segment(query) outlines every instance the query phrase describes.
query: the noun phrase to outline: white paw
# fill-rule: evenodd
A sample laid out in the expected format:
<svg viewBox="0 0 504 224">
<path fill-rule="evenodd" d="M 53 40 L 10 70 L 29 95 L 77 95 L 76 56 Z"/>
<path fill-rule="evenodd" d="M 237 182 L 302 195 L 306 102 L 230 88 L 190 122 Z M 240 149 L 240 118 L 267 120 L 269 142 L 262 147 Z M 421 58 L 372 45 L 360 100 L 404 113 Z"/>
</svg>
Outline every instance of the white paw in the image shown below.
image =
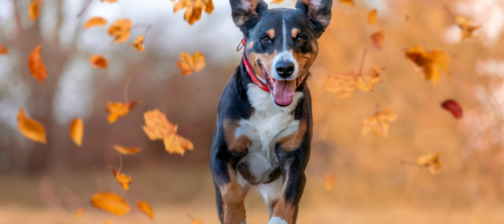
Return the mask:
<svg viewBox="0 0 504 224">
<path fill-rule="evenodd" d="M 282 219 L 278 217 L 272 217 L 270 221 L 269 220 L 268 224 L 287 224 L 287 222 Z"/>
</svg>

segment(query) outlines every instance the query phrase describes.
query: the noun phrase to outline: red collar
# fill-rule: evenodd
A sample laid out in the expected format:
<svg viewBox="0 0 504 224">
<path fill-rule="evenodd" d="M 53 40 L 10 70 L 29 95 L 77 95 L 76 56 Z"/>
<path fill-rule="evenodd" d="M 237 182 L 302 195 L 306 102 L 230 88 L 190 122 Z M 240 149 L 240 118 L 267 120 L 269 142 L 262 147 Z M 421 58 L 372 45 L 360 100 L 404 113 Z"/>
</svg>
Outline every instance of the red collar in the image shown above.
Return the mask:
<svg viewBox="0 0 504 224">
<path fill-rule="evenodd" d="M 257 78 L 255 74 L 254 74 L 251 66 L 246 57 L 246 49 L 245 45 L 247 40 L 246 38 L 243 38 L 240 44 L 237 49 L 239 51 L 242 46 L 244 48 L 243 61 L 248 74 L 254 83 L 261 89 L 267 92 L 270 92 L 270 90 L 266 84 Z"/>
</svg>

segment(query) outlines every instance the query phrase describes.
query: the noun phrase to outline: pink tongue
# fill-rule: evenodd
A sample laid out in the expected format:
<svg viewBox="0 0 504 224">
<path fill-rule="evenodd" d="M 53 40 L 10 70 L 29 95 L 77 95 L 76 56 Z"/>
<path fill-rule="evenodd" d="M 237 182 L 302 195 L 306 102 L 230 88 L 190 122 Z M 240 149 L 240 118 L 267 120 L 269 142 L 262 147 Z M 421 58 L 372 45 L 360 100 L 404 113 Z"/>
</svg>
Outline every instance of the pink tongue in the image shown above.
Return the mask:
<svg viewBox="0 0 504 224">
<path fill-rule="evenodd" d="M 294 95 L 296 86 L 295 84 L 295 80 L 290 81 L 286 81 L 276 80 L 273 85 L 273 90 L 275 101 L 278 105 L 286 106 L 291 104 L 293 100 Z"/>
</svg>

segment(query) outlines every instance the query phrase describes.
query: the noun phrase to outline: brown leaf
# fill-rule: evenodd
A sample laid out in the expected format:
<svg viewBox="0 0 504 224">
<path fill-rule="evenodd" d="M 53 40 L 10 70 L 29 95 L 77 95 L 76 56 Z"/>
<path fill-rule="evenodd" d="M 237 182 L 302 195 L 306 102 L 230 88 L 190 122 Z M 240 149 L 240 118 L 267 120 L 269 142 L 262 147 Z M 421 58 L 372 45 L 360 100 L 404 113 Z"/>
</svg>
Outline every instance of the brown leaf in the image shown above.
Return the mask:
<svg viewBox="0 0 504 224">
<path fill-rule="evenodd" d="M 112 172 L 116 179 L 122 186 L 126 191 L 129 190 L 129 186 L 132 182 L 132 178 L 126 175 L 120 173 L 113 168 L 111 167 L 108 168 L 112 171 Z"/>
<path fill-rule="evenodd" d="M 89 60 L 90 64 L 97 68 L 104 69 L 108 67 L 108 62 L 106 58 L 100 55 L 95 54 L 91 56 Z"/>
<path fill-rule="evenodd" d="M 84 26 L 86 30 L 87 29 L 96 26 L 103 26 L 107 24 L 107 20 L 106 20 L 102 17 L 92 17 L 86 22 Z"/>
<path fill-rule="evenodd" d="M 474 37 L 473 36 L 473 32 L 481 27 L 481 26 L 472 26 L 470 20 L 463 16 L 459 15 L 457 16 L 456 16 L 455 20 L 461 30 L 461 37 L 462 41 L 465 41 L 465 39 Z"/>
<path fill-rule="evenodd" d="M 434 86 L 438 83 L 443 72 L 449 74 L 449 63 L 451 56 L 444 52 L 437 50 L 433 50 L 430 52 L 425 51 L 422 47 L 416 46 L 407 50 L 406 54 L 405 56 L 414 63 L 418 66 L 421 67 L 425 76 L 426 80 L 431 80 Z"/>
<path fill-rule="evenodd" d="M 385 36 L 383 31 L 377 31 L 370 36 L 372 44 L 375 49 L 379 50 L 383 48 L 384 40 Z"/>
<path fill-rule="evenodd" d="M 186 52 L 182 52 L 180 55 L 181 62 L 177 61 L 176 62 L 178 66 L 181 70 L 181 74 L 184 75 L 189 75 L 193 73 L 194 72 L 198 72 L 202 70 L 206 65 L 205 58 L 202 54 L 202 53 L 198 51 L 191 56 L 190 54 Z"/>
<path fill-rule="evenodd" d="M 355 6 L 354 0 L 339 0 L 339 3 L 344 5 L 351 6 Z"/>
<path fill-rule="evenodd" d="M 135 154 L 142 150 L 142 148 L 140 147 L 132 148 L 128 148 L 117 145 L 113 145 L 114 149 L 120 153 L 124 155 Z"/>
<path fill-rule="evenodd" d="M 8 49 L 4 46 L 2 45 L 0 45 L 0 55 L 5 55 L 9 53 Z"/>
<path fill-rule="evenodd" d="M 84 134 L 84 128 L 82 119 L 78 118 L 77 118 L 73 120 L 72 121 L 70 127 L 70 135 L 73 141 L 79 146 L 81 146 L 82 142 L 83 132 Z"/>
<path fill-rule="evenodd" d="M 106 111 L 109 112 L 108 120 L 110 124 L 114 123 L 116 120 L 128 114 L 139 102 L 137 101 L 133 101 L 128 103 L 114 102 L 107 102 L 107 106 Z"/>
<path fill-rule="evenodd" d="M 39 16 L 40 12 L 40 6 L 41 0 L 36 0 L 32 2 L 31 2 L 28 9 L 28 13 L 31 21 L 34 21 Z"/>
<path fill-rule="evenodd" d="M 138 209 L 143 212 L 152 219 L 154 216 L 154 212 L 151 206 L 147 202 L 139 200 L 137 206 L 138 204 Z"/>
<path fill-rule="evenodd" d="M 180 10 L 187 8 L 185 13 L 184 14 L 184 20 L 188 22 L 192 26 L 195 22 L 200 20 L 202 15 L 202 11 L 205 11 L 208 15 L 209 13 L 210 15 L 214 8 L 212 0 L 179 0 L 174 6 L 174 13 L 176 13 Z"/>
<path fill-rule="evenodd" d="M 109 35 L 115 37 L 115 38 L 112 43 L 119 42 L 122 44 L 128 40 L 130 35 L 130 30 L 132 26 L 132 21 L 129 19 L 117 19 L 114 23 L 114 24 L 109 27 L 108 31 Z"/>
<path fill-rule="evenodd" d="M 333 190 L 332 189 L 334 185 L 335 176 L 331 174 L 329 174 L 325 176 L 324 183 L 324 189 L 327 191 Z"/>
<path fill-rule="evenodd" d="M 17 117 L 18 127 L 20 132 L 26 137 L 34 141 L 40 142 L 46 144 L 46 134 L 44 126 L 38 122 L 26 116 L 22 107 L 18 112 Z"/>
<path fill-rule="evenodd" d="M 136 39 L 135 37 L 135 43 L 131 44 L 130 45 L 130 46 L 135 48 L 134 52 L 141 51 L 143 53 L 145 48 L 143 44 L 144 40 L 144 36 L 143 35 L 139 35 Z"/>
<path fill-rule="evenodd" d="M 378 10 L 374 9 L 370 11 L 368 15 L 368 22 L 370 25 L 374 25 L 376 24 L 377 16 L 377 11 Z"/>
<path fill-rule="evenodd" d="M 84 211 L 83 208 L 78 208 L 77 210 L 76 217 L 79 219 L 81 219 L 83 216 Z"/>
<path fill-rule="evenodd" d="M 362 125 L 362 133 L 363 137 L 365 135 L 372 129 L 376 132 L 375 133 L 381 136 L 388 137 L 388 132 L 389 124 L 387 123 L 394 121 L 398 116 L 389 109 L 383 111 L 375 113 L 375 114 L 368 118 L 363 120 Z"/>
<path fill-rule="evenodd" d="M 440 162 L 439 156 L 440 158 L 440 153 L 438 153 L 435 155 L 433 155 L 429 153 L 430 154 L 423 155 L 419 157 L 418 156 L 417 163 L 419 165 L 428 168 L 431 174 L 436 175 L 440 173 L 440 168 L 443 164 L 444 163 Z"/>
<path fill-rule="evenodd" d="M 449 100 L 445 100 L 441 105 L 443 108 L 451 112 L 453 116 L 457 119 L 458 119 L 462 118 L 463 114 L 463 111 L 460 105 L 455 100 L 447 99 Z"/>
<path fill-rule="evenodd" d="M 109 192 L 101 192 L 94 195 L 93 195 L 91 200 L 92 206 L 109 212 L 113 214 L 122 216 L 130 212 L 132 210 L 131 209 L 128 203 L 121 197 L 113 193 Z"/>
<path fill-rule="evenodd" d="M 29 56 L 28 60 L 28 64 L 30 72 L 34 78 L 35 77 L 41 83 L 43 83 L 47 76 L 47 75 L 44 63 L 43 63 L 41 55 L 41 51 L 42 45 L 38 45 L 37 47 L 33 49 Z"/>
</svg>

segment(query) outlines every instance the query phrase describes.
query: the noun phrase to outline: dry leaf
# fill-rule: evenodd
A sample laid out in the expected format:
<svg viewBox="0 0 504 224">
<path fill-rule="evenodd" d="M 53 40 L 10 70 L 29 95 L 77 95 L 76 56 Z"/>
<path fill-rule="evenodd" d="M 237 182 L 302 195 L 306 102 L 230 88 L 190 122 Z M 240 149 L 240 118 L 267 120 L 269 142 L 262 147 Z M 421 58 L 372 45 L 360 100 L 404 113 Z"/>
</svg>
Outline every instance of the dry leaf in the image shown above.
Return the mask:
<svg viewBox="0 0 504 224">
<path fill-rule="evenodd" d="M 333 186 L 334 186 L 335 176 L 331 174 L 329 174 L 325 176 L 324 183 L 324 188 L 327 192 L 328 191 L 332 190 Z"/>
<path fill-rule="evenodd" d="M 0 45 L 0 55 L 5 55 L 9 53 L 8 49 L 4 46 L 2 45 Z"/>
<path fill-rule="evenodd" d="M 96 26 L 103 26 L 107 24 L 107 20 L 101 17 L 92 17 L 86 22 L 84 26 L 86 30 L 87 29 Z"/>
<path fill-rule="evenodd" d="M 155 110 L 146 112 L 144 115 L 146 125 L 142 127 L 144 131 L 148 136 L 150 140 L 164 140 L 165 149 L 170 153 L 177 153 L 183 156 L 186 150 L 195 150 L 192 142 L 178 135 L 177 134 L 177 125 L 172 124 L 167 120 L 166 116 L 157 109 Z"/>
<path fill-rule="evenodd" d="M 378 112 L 368 118 L 363 120 L 362 125 L 362 133 L 363 137 L 365 135 L 372 129 L 376 132 L 375 133 L 381 136 L 388 137 L 388 131 L 389 125 L 388 123 L 393 121 L 398 117 L 389 109 L 388 109 L 381 112 Z"/>
<path fill-rule="evenodd" d="M 383 31 L 377 31 L 370 36 L 372 44 L 375 49 L 379 50 L 383 48 L 384 40 L 385 36 Z"/>
<path fill-rule="evenodd" d="M 425 76 L 426 80 L 431 80 L 434 86 L 438 83 L 443 72 L 449 75 L 449 63 L 451 56 L 444 52 L 438 50 L 434 50 L 430 52 L 425 51 L 422 47 L 416 46 L 407 50 L 406 57 L 418 66 L 421 67 Z"/>
<path fill-rule="evenodd" d="M 32 2 L 31 2 L 28 9 L 28 13 L 31 21 L 34 21 L 39 16 L 40 12 L 40 6 L 41 0 L 36 0 Z"/>
<path fill-rule="evenodd" d="M 141 147 L 133 148 L 128 148 L 117 145 L 112 146 L 120 153 L 124 155 L 133 154 L 135 154 L 142 150 L 142 148 Z"/>
<path fill-rule="evenodd" d="M 445 100 L 441 105 L 443 108 L 451 112 L 453 116 L 457 119 L 458 119 L 462 118 L 463 114 L 463 111 L 460 105 L 454 100 L 448 99 L 450 100 Z"/>
<path fill-rule="evenodd" d="M 440 154 L 440 153 L 435 154 L 437 155 L 433 155 L 429 153 L 429 154 L 424 155 L 420 156 L 417 160 L 417 164 L 424 167 L 428 168 L 431 174 L 436 175 L 440 173 L 440 167 L 444 164 L 439 160 Z"/>
<path fill-rule="evenodd" d="M 90 64 L 97 68 L 104 69 L 108 67 L 108 62 L 106 58 L 100 55 L 95 54 L 91 56 L 89 60 Z"/>
<path fill-rule="evenodd" d="M 377 16 L 377 11 L 378 10 L 374 9 L 370 11 L 368 15 L 368 22 L 370 25 L 374 25 L 376 24 Z"/>
<path fill-rule="evenodd" d="M 118 42 L 122 43 L 126 42 L 129 38 L 130 34 L 130 30 L 132 26 L 132 22 L 130 19 L 126 19 L 122 20 L 123 19 L 117 19 L 114 23 L 114 24 L 110 26 L 108 30 L 108 34 L 115 37 L 115 38 L 112 43 Z"/>
<path fill-rule="evenodd" d="M 28 64 L 30 72 L 34 78 L 35 77 L 41 83 L 43 83 L 47 76 L 47 75 L 44 63 L 43 63 L 41 55 L 41 51 L 42 45 L 38 45 L 37 47 L 33 49 L 29 56 L 28 60 Z"/>
<path fill-rule="evenodd" d="M 463 16 L 459 15 L 457 16 L 456 16 L 455 20 L 461 30 L 461 38 L 463 42 L 466 38 L 472 38 L 473 36 L 473 32 L 481 27 L 481 26 L 472 26 L 470 20 Z"/>
<path fill-rule="evenodd" d="M 82 142 L 83 132 L 84 134 L 84 128 L 82 119 L 78 118 L 77 118 L 73 120 L 72 121 L 70 127 L 70 135 L 73 141 L 79 146 L 81 146 Z"/>
<path fill-rule="evenodd" d="M 152 219 L 154 216 L 154 212 L 151 206 L 147 202 L 139 200 L 137 205 L 139 210 L 143 212 Z"/>
<path fill-rule="evenodd" d="M 184 75 L 189 75 L 193 73 L 194 72 L 198 72 L 202 70 L 205 66 L 206 65 L 205 58 L 200 51 L 196 52 L 191 56 L 189 53 L 183 52 L 180 55 L 181 62 L 177 61 L 176 62 L 178 66 L 181 70 L 181 74 Z"/>
<path fill-rule="evenodd" d="M 91 202 L 94 207 L 105 210 L 113 214 L 118 215 L 123 215 L 128 213 L 132 210 L 131 209 L 128 203 L 121 197 L 113 193 L 107 192 L 103 192 L 99 193 L 96 193 L 96 194 L 92 196 Z"/>
<path fill-rule="evenodd" d="M 18 112 L 17 117 L 18 127 L 20 132 L 26 137 L 34 141 L 41 142 L 45 144 L 46 144 L 46 133 L 43 125 L 36 121 L 26 116 L 22 107 Z"/>
<path fill-rule="evenodd" d="M 99 0 L 103 3 L 104 2 L 110 3 L 114 3 L 119 1 L 117 0 Z"/>
<path fill-rule="evenodd" d="M 354 0 L 339 0 L 339 3 L 344 5 L 351 6 L 355 6 Z"/>
<path fill-rule="evenodd" d="M 109 112 L 108 120 L 110 124 L 114 123 L 116 120 L 128 114 L 139 102 L 137 101 L 133 101 L 128 103 L 114 102 L 107 102 L 107 106 L 106 111 Z"/>
<path fill-rule="evenodd" d="M 83 216 L 84 211 L 83 208 L 78 208 L 77 210 L 76 217 L 79 219 L 81 219 Z"/>
<path fill-rule="evenodd" d="M 368 92 L 373 91 L 374 86 L 380 82 L 381 82 L 380 75 L 381 70 L 382 72 L 382 68 L 378 67 L 372 68 L 369 73 L 363 73 L 360 77 L 359 75 L 357 79 L 357 83 L 356 87 L 361 90 Z"/>
<path fill-rule="evenodd" d="M 174 6 L 174 13 L 176 13 L 180 10 L 187 8 L 184 14 L 184 20 L 186 20 L 192 26 L 195 22 L 200 20 L 202 15 L 202 11 L 206 11 L 205 12 L 210 15 L 214 8 L 212 1 L 213 0 L 179 0 Z"/>
<path fill-rule="evenodd" d="M 129 190 L 129 186 L 132 182 L 132 178 L 126 175 L 120 173 L 113 168 L 111 167 L 108 168 L 112 171 L 112 172 L 116 179 L 123 187 L 126 191 Z"/>
<path fill-rule="evenodd" d="M 349 73 L 337 74 L 329 77 L 326 85 L 326 89 L 331 92 L 334 93 L 337 98 L 348 99 L 352 97 L 355 90 L 357 88 L 367 92 L 372 91 L 375 85 L 382 81 L 379 77 L 381 68 L 377 67 L 372 69 L 370 73 L 364 73 L 360 75 L 354 71 L 348 72 Z"/>
<path fill-rule="evenodd" d="M 271 4 L 279 4 L 285 1 L 283 0 L 274 0 L 269 3 Z"/>
<path fill-rule="evenodd" d="M 141 51 L 143 54 L 144 50 L 144 46 L 143 44 L 144 40 L 144 36 L 143 35 L 139 35 L 136 39 L 135 37 L 135 43 L 131 44 L 130 45 L 130 46 L 135 48 L 134 52 Z"/>
</svg>

